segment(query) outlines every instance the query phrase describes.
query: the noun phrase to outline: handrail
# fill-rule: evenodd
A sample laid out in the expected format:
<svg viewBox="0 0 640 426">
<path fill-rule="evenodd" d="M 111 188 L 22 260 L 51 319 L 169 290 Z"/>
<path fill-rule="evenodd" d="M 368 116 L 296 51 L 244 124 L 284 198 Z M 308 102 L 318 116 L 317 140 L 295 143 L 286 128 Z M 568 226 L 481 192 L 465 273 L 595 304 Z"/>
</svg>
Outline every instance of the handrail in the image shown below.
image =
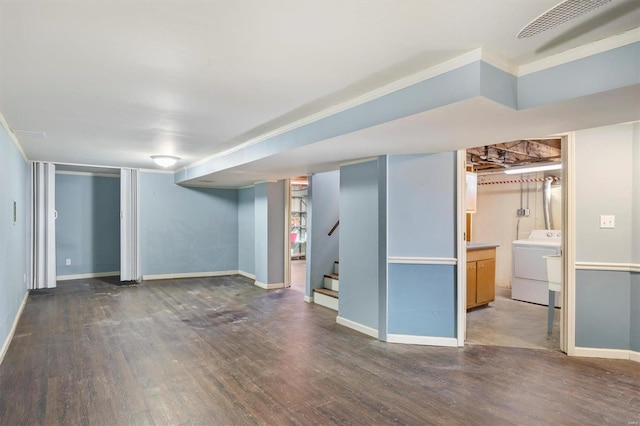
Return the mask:
<svg viewBox="0 0 640 426">
<path fill-rule="evenodd" d="M 328 236 L 331 236 L 335 231 L 339 225 L 339 219 L 331 229 L 328 234 Z"/>
</svg>

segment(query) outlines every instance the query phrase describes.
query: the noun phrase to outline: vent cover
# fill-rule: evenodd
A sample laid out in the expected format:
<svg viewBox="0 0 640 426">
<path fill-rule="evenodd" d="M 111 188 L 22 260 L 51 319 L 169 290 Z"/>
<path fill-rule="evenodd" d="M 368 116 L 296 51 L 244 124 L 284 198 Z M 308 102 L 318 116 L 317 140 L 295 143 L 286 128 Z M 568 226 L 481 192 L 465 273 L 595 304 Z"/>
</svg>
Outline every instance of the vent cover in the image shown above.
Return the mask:
<svg viewBox="0 0 640 426">
<path fill-rule="evenodd" d="M 517 36 L 519 38 L 526 38 L 550 29 L 565 22 L 597 8 L 611 1 L 612 0 L 566 0 L 547 11 L 529 23 L 521 29 Z"/>
</svg>

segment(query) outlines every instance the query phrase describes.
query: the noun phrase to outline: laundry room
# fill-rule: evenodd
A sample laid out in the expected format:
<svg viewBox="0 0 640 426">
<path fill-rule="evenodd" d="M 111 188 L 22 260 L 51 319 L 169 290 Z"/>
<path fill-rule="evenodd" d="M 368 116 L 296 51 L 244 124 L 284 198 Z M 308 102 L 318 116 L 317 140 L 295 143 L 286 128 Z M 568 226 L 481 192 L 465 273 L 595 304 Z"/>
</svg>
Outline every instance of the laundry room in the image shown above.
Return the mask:
<svg viewBox="0 0 640 426">
<path fill-rule="evenodd" d="M 548 272 L 560 265 L 562 234 L 562 138 L 548 138 L 512 141 L 469 148 L 466 153 L 468 198 L 467 207 L 467 342 L 559 350 L 560 316 L 561 301 L 560 288 L 554 287 L 551 293 Z"/>
</svg>

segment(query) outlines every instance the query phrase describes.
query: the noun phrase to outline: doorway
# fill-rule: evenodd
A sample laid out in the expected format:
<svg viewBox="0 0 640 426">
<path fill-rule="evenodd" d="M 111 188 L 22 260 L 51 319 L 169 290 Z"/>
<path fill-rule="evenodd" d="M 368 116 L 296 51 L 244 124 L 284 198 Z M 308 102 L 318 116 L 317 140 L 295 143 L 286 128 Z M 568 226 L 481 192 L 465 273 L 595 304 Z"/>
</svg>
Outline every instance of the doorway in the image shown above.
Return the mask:
<svg viewBox="0 0 640 426">
<path fill-rule="evenodd" d="M 306 276 L 306 266 L 308 219 L 308 178 L 304 176 L 289 179 L 290 184 L 289 215 L 289 230 L 288 234 L 289 242 L 290 272 L 290 283 L 292 288 L 303 293 L 305 292 Z"/>
<path fill-rule="evenodd" d="M 466 167 L 476 181 L 476 203 L 466 214 L 467 266 L 466 343 L 559 350 L 561 346 L 561 302 L 559 293 L 554 301 L 556 308 L 551 310 L 553 320 L 548 322 L 548 287 L 545 255 L 561 255 L 563 212 L 562 170 L 526 169 L 535 166 L 562 166 L 562 138 L 545 138 L 513 141 L 471 148 L 466 151 Z M 489 285 L 492 291 L 489 295 L 483 285 Z M 548 324 L 552 324 L 551 333 L 547 333 Z M 482 245 L 495 246 L 485 250 Z M 480 256 L 477 247 L 484 250 Z"/>
</svg>

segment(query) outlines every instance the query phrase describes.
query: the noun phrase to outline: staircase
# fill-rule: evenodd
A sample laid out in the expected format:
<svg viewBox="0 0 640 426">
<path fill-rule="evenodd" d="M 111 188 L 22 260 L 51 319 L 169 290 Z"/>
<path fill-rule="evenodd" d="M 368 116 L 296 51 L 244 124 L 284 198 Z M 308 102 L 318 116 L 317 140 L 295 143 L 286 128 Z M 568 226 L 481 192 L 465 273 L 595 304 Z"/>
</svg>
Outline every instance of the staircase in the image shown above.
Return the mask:
<svg viewBox="0 0 640 426">
<path fill-rule="evenodd" d="M 334 262 L 333 273 L 324 275 L 324 287 L 320 288 L 314 289 L 314 303 L 338 311 L 339 278 L 339 261 Z"/>
</svg>

